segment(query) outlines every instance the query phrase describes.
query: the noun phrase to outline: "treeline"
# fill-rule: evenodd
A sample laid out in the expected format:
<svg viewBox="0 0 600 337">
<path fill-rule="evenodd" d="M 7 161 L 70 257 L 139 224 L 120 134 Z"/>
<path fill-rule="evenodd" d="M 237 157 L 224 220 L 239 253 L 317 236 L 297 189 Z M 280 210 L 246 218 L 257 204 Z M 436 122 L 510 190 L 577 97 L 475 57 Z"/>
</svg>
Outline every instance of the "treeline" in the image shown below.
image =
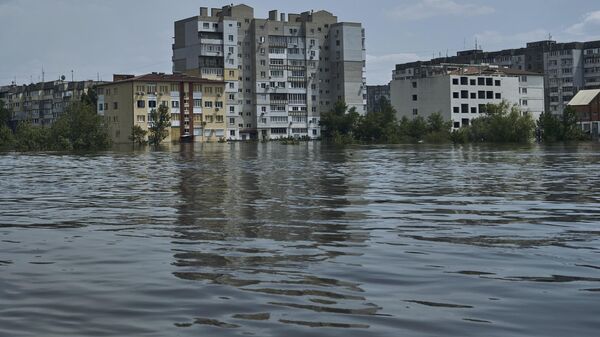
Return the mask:
<svg viewBox="0 0 600 337">
<path fill-rule="evenodd" d="M 84 96 L 80 102 L 74 102 L 67 106 L 61 116 L 49 127 L 34 126 L 29 122 L 19 122 L 14 128 L 10 128 L 11 112 L 5 108 L 4 103 L 0 100 L 0 149 L 20 151 L 96 151 L 109 149 L 112 144 L 106 127 L 103 118 L 96 113 L 96 108 L 92 98 Z"/>
<path fill-rule="evenodd" d="M 584 140 L 588 137 L 582 132 L 577 123 L 577 115 L 571 108 L 567 108 L 561 117 L 548 113 L 544 113 L 537 122 L 532 119 L 530 115 L 523 115 L 518 107 L 505 101 L 498 104 L 487 104 L 484 115 L 471 120 L 469 125 L 453 131 L 451 121 L 445 121 L 441 113 L 434 113 L 425 119 L 420 116 L 410 119 L 404 117 L 398 121 L 392 105 L 383 97 L 380 102 L 380 111 L 361 116 L 353 109 L 347 110 L 347 106 L 343 103 L 337 103 L 333 110 L 321 116 L 322 135 L 324 139 L 339 143 L 383 143 L 387 144 L 424 142 L 429 143 L 475 143 L 479 142 L 502 143 L 529 143 L 536 139 L 546 142 Z"/>
<path fill-rule="evenodd" d="M 425 141 L 432 143 L 439 143 L 449 141 L 451 136 L 451 124 L 443 119 L 442 115 L 438 113 L 432 114 L 426 119 L 419 117 L 412 119 L 404 117 L 398 122 L 395 111 L 387 100 L 382 99 L 380 103 L 381 108 L 379 112 L 372 112 L 363 116 L 359 115 L 355 108 L 348 109 L 345 103 L 341 102 L 336 103 L 332 111 L 322 114 L 321 119 L 322 135 L 324 139 L 339 143 L 383 143 L 387 144 L 410 143 Z"/>
</svg>

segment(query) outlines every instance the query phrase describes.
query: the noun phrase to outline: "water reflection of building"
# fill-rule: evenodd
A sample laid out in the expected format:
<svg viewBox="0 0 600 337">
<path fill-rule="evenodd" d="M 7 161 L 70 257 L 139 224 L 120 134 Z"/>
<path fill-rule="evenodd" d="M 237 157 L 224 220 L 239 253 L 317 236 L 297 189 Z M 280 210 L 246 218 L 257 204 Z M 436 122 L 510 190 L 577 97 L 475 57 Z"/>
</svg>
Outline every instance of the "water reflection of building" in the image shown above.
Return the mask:
<svg viewBox="0 0 600 337">
<path fill-rule="evenodd" d="M 355 246 L 363 244 L 366 238 L 352 229 L 361 218 L 360 214 L 345 211 L 351 204 L 347 196 L 351 191 L 344 172 L 340 169 L 347 159 L 343 153 L 323 151 L 318 144 L 288 147 L 273 143 L 261 144 L 240 143 L 204 145 L 200 150 L 181 150 L 179 191 L 181 203 L 178 209 L 178 219 L 173 242 L 175 254 L 176 277 L 219 286 L 215 291 L 222 291 L 225 296 L 254 297 L 254 307 L 264 311 L 308 309 L 314 311 L 329 310 L 320 306 L 325 304 L 350 313 L 354 310 L 374 312 L 378 309 L 365 301 L 358 284 L 335 278 L 313 270 L 324 270 L 340 256 L 361 254 Z"/>
</svg>

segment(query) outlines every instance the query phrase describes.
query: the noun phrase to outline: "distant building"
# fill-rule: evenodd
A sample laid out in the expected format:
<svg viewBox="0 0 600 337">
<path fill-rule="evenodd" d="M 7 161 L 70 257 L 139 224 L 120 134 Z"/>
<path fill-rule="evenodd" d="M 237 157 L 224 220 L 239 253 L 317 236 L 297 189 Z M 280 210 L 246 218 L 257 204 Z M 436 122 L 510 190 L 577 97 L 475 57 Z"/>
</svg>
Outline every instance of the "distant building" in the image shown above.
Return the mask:
<svg viewBox="0 0 600 337">
<path fill-rule="evenodd" d="M 452 121 L 453 128 L 458 128 L 470 125 L 471 121 L 484 113 L 487 104 L 497 104 L 505 100 L 520 107 L 523 114 L 530 114 L 533 119 L 538 119 L 544 108 L 544 76 L 537 73 L 493 66 L 449 65 L 415 67 L 411 75 L 396 76 L 390 85 L 391 99 L 392 105 L 397 112 L 399 118 L 405 117 L 412 118 L 420 116 L 425 118 L 434 113 L 439 112 L 447 120 Z"/>
<path fill-rule="evenodd" d="M 253 8 L 246 5 L 228 5 L 221 8 L 200 8 L 200 14 L 174 23 L 175 39 L 173 46 L 173 72 L 199 76 L 206 79 L 222 80 L 226 82 L 226 93 L 228 127 L 235 139 L 274 139 L 292 136 L 315 138 L 320 137 L 320 114 L 332 109 L 336 101 L 343 101 L 363 115 L 366 111 L 365 40 L 364 30 L 360 23 L 339 22 L 337 17 L 326 11 L 309 11 L 298 14 L 280 14 L 275 10 L 269 12 L 268 18 L 255 18 Z"/>
<path fill-rule="evenodd" d="M 589 90 L 580 90 L 568 104 L 568 106 L 572 107 L 577 113 L 581 128 L 585 132 L 592 135 L 594 138 L 598 138 L 600 127 L 600 89 L 591 89 Z"/>
<path fill-rule="evenodd" d="M 367 113 L 372 112 L 381 112 L 380 101 L 382 97 L 391 102 L 390 91 L 390 86 L 388 83 L 387 85 L 367 86 Z"/>
<path fill-rule="evenodd" d="M 518 70 L 530 71 L 544 74 L 545 100 L 545 106 L 544 110 L 556 114 L 561 114 L 567 104 L 579 90 L 600 88 L 600 41 L 560 43 L 552 40 L 537 41 L 528 43 L 525 48 L 510 49 L 491 52 L 485 52 L 479 49 L 470 50 L 458 52 L 456 56 L 436 58 L 429 61 L 414 62 L 397 65 L 393 73 L 393 77 L 404 77 L 412 74 L 422 66 L 446 64 L 496 65 Z"/>
<path fill-rule="evenodd" d="M 129 75 L 114 75 L 113 82 L 98 86 L 98 114 L 104 116 L 108 126 L 111 138 L 115 144 L 131 143 L 130 138 L 133 126 L 137 125 L 146 131 L 151 124 L 150 111 L 166 105 L 171 115 L 171 127 L 167 140 L 174 141 L 188 140 L 201 141 L 216 141 L 228 138 L 226 114 L 226 100 L 223 96 L 225 85 L 223 81 L 208 80 L 181 74 L 153 73 L 139 76 Z"/>
<path fill-rule="evenodd" d="M 6 107 L 12 111 L 12 122 L 17 123 L 21 121 L 26 121 L 36 126 L 50 126 L 63 112 L 69 103 L 80 100 L 82 95 L 88 93 L 89 90 L 105 82 L 87 81 L 82 81 L 72 82 L 59 80 L 57 81 L 41 82 L 27 85 L 14 85 L 4 86 L 0 88 L 0 99 L 4 101 Z"/>
</svg>

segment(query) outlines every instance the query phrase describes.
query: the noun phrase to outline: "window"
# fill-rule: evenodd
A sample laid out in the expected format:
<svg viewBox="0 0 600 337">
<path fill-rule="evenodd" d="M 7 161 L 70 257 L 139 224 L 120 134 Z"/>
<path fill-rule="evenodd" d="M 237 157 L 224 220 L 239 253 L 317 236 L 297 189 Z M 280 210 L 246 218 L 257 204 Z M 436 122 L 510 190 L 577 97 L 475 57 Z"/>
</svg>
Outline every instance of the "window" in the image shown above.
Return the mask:
<svg viewBox="0 0 600 337">
<path fill-rule="evenodd" d="M 501 99 L 501 93 L 496 93 L 495 95 L 495 99 Z"/>
<path fill-rule="evenodd" d="M 491 91 L 487 91 L 486 94 L 486 98 L 489 99 L 493 99 L 494 97 L 494 93 Z"/>
<path fill-rule="evenodd" d="M 118 110 L 118 102 L 113 102 L 113 108 L 114 110 Z"/>
<path fill-rule="evenodd" d="M 145 115 L 138 115 L 136 116 L 137 118 L 137 122 L 145 122 Z"/>
<path fill-rule="evenodd" d="M 417 101 L 418 100 L 418 96 L 416 95 L 412 95 L 412 99 L 413 101 Z"/>
<path fill-rule="evenodd" d="M 143 100 L 138 100 L 137 103 L 137 108 L 145 108 L 145 101 Z"/>
<path fill-rule="evenodd" d="M 205 101 L 204 103 L 204 107 L 207 108 L 212 108 L 213 104 L 213 102 L 211 101 Z"/>
<path fill-rule="evenodd" d="M 521 103 L 522 106 L 527 106 L 528 105 L 528 101 L 526 100 L 522 100 Z"/>
<path fill-rule="evenodd" d="M 171 107 L 174 108 L 179 108 L 180 106 L 180 102 L 178 101 L 172 101 L 171 104 L 172 102 Z"/>
<path fill-rule="evenodd" d="M 459 97 L 459 92 L 453 92 L 453 98 L 458 99 Z"/>
<path fill-rule="evenodd" d="M 231 137 L 235 137 L 235 130 L 230 130 L 230 135 Z"/>
<path fill-rule="evenodd" d="M 501 81 L 499 80 L 495 80 L 494 83 L 495 86 L 501 86 Z"/>
<path fill-rule="evenodd" d="M 461 92 L 461 98 L 463 99 L 467 99 L 469 98 L 469 94 L 468 91 L 464 90 L 462 91 Z"/>
<path fill-rule="evenodd" d="M 228 38 L 229 41 L 232 42 L 234 41 L 234 36 L 233 35 L 229 35 Z"/>
<path fill-rule="evenodd" d="M 477 108 L 475 107 L 471 107 L 471 112 L 472 114 L 476 114 L 477 112 Z"/>
<path fill-rule="evenodd" d="M 457 78 L 453 78 L 452 80 L 452 84 L 454 85 L 458 85 L 459 83 L 459 79 Z"/>
<path fill-rule="evenodd" d="M 478 99 L 485 99 L 485 91 L 478 91 Z"/>
<path fill-rule="evenodd" d="M 195 108 L 201 108 L 202 106 L 202 100 L 198 99 L 194 99 L 193 103 Z"/>
<path fill-rule="evenodd" d="M 206 22 L 204 23 L 203 24 L 203 29 L 208 29 L 210 28 L 210 24 Z"/>
<path fill-rule="evenodd" d="M 521 82 L 527 82 L 527 76 L 521 76 Z"/>
<path fill-rule="evenodd" d="M 469 126 L 469 119 L 465 118 L 463 118 L 462 121 L 462 126 Z"/>
<path fill-rule="evenodd" d="M 469 105 L 467 104 L 461 104 L 461 113 L 469 113 Z"/>
<path fill-rule="evenodd" d="M 454 122 L 454 128 L 460 128 L 460 122 Z"/>
<path fill-rule="evenodd" d="M 235 125 L 235 118 L 229 118 L 229 124 L 231 125 Z"/>
<path fill-rule="evenodd" d="M 477 83 L 480 87 L 481 86 L 485 85 L 485 78 L 480 77 L 477 79 Z"/>
<path fill-rule="evenodd" d="M 486 106 L 485 104 L 481 104 L 478 106 L 480 115 L 481 113 L 485 113 L 486 111 Z"/>
<path fill-rule="evenodd" d="M 103 104 L 99 104 L 98 109 L 99 111 L 103 111 L 104 109 L 102 108 L 104 108 Z"/>
<path fill-rule="evenodd" d="M 412 86 L 413 88 L 417 88 L 417 82 L 412 82 Z"/>
<path fill-rule="evenodd" d="M 474 92 L 470 94 L 470 98 L 472 99 L 476 99 L 477 98 L 477 94 Z"/>
<path fill-rule="evenodd" d="M 491 78 L 487 78 L 485 79 L 486 81 L 486 86 L 493 86 L 493 79 Z"/>
<path fill-rule="evenodd" d="M 460 80 L 460 84 L 463 85 L 468 85 L 468 78 L 466 77 L 461 77 Z"/>
<path fill-rule="evenodd" d="M 215 107 L 218 108 L 223 108 L 223 103 L 222 101 L 218 101 L 216 102 L 215 103 Z"/>
<path fill-rule="evenodd" d="M 418 109 L 414 108 L 413 107 L 412 113 L 414 116 L 418 115 Z"/>
<path fill-rule="evenodd" d="M 455 113 L 459 113 L 460 112 L 460 108 L 458 107 L 453 107 L 453 112 Z"/>
<path fill-rule="evenodd" d="M 216 122 L 219 123 L 223 123 L 224 121 L 224 117 L 221 115 L 217 115 L 216 118 Z"/>
<path fill-rule="evenodd" d="M 521 92 L 522 94 L 526 94 L 529 92 L 527 90 L 529 89 L 525 88 L 521 88 Z"/>
<path fill-rule="evenodd" d="M 149 100 L 151 101 L 148 101 L 148 107 L 151 108 L 156 108 L 157 102 L 153 100 Z"/>
<path fill-rule="evenodd" d="M 476 84 L 476 80 L 474 79 L 470 79 L 470 84 L 471 86 L 475 86 Z"/>
</svg>

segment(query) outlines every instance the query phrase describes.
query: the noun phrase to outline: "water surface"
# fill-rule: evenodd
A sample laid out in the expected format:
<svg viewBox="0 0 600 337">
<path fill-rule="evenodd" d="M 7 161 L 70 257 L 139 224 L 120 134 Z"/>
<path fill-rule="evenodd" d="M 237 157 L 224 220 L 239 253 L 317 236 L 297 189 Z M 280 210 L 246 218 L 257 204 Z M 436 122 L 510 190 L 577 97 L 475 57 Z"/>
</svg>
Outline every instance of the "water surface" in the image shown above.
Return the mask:
<svg viewBox="0 0 600 337">
<path fill-rule="evenodd" d="M 167 151 L 118 151 L 96 155 L 0 154 L 0 336 L 200 336 L 308 336 L 597 336 L 600 326 L 600 146 L 591 144 L 574 146 L 484 147 L 424 146 L 334 147 L 313 143 L 291 146 L 272 144 L 215 144 L 177 147 Z"/>
</svg>

